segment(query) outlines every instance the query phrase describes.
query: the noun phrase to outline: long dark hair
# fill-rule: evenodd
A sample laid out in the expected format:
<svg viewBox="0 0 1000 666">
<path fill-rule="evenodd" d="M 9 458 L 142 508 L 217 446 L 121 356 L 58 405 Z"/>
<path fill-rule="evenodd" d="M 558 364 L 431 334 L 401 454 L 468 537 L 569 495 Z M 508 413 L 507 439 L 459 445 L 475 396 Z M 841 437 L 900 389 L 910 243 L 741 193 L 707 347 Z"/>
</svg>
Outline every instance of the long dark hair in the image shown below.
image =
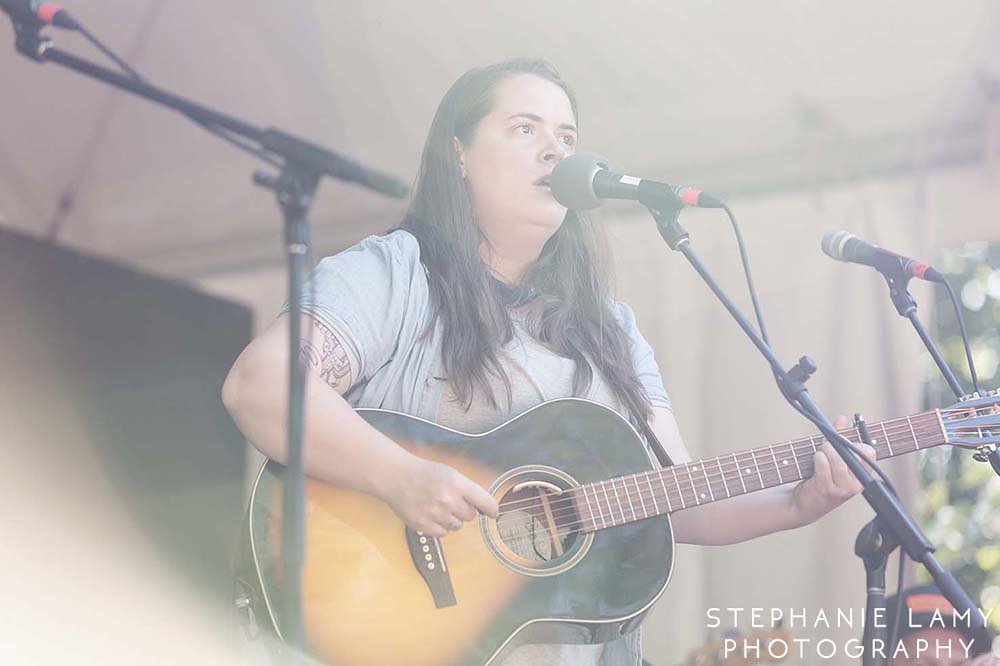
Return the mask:
<svg viewBox="0 0 1000 666">
<path fill-rule="evenodd" d="M 428 274 L 436 320 L 442 321 L 444 369 L 457 398 L 468 406 L 477 388 L 495 409 L 497 402 L 487 378 L 491 374 L 503 380 L 510 402 L 510 383 L 498 360 L 498 349 L 513 337 L 513 324 L 505 301 L 480 257 L 479 249 L 484 237 L 474 221 L 471 201 L 454 146 L 454 138 L 468 145 L 479 121 L 493 109 L 495 87 L 513 74 L 532 74 L 553 82 L 565 92 L 577 117 L 576 97 L 551 64 L 541 60 L 516 59 L 468 71 L 455 82 L 443 98 L 432 121 L 414 191 L 412 202 L 401 226 L 417 238 Z M 542 302 L 541 314 L 529 320 L 528 331 L 551 350 L 576 362 L 573 395 L 584 395 L 593 381 L 590 359 L 624 407 L 645 426 L 652 406 L 632 367 L 630 340 L 610 310 L 609 267 L 606 244 L 596 225 L 570 210 L 558 230 L 546 242 L 537 261 L 524 277 L 524 285 L 535 289 Z"/>
</svg>

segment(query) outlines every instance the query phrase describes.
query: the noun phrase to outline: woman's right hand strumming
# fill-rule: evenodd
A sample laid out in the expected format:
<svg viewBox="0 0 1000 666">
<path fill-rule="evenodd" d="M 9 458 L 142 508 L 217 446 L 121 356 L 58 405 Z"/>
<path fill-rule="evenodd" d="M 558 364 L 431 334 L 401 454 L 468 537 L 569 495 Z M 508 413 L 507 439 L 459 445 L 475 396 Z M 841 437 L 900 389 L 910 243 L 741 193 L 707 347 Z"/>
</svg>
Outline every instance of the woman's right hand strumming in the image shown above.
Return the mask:
<svg viewBox="0 0 1000 666">
<path fill-rule="evenodd" d="M 486 490 L 464 475 L 450 466 L 413 456 L 409 456 L 393 469 L 382 496 L 403 522 L 414 529 L 436 537 L 443 537 L 450 531 L 456 531 L 462 527 L 463 522 L 475 519 L 478 511 L 495 518 L 498 512 L 497 502 Z"/>
</svg>

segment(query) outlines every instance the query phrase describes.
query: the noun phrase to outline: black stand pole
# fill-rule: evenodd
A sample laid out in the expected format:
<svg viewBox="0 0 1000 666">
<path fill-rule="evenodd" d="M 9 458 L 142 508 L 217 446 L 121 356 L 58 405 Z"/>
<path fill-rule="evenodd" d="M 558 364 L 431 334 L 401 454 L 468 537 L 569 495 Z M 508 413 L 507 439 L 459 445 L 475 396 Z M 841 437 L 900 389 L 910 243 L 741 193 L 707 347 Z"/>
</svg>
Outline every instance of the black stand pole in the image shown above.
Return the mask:
<svg viewBox="0 0 1000 666">
<path fill-rule="evenodd" d="M 944 569 L 933 555 L 934 548 L 882 480 L 872 476 L 850 448 L 850 442 L 838 433 L 829 420 L 813 401 L 804 384 L 817 367 L 806 357 L 802 357 L 797 365 L 786 372 L 773 352 L 710 274 L 692 250 L 689 235 L 679 224 L 678 216 L 681 209 L 679 205 L 657 209 L 649 207 L 661 235 L 671 248 L 681 252 L 717 297 L 761 353 L 774 371 L 779 388 L 787 401 L 817 426 L 864 488 L 862 494 L 874 510 L 881 523 L 881 527 L 896 540 L 913 560 L 922 563 L 946 598 L 950 600 L 958 613 L 968 613 L 970 618 L 975 617 L 980 626 L 985 626 L 985 620 L 952 574 Z"/>
<path fill-rule="evenodd" d="M 286 463 L 286 477 L 283 492 L 284 513 L 282 525 L 283 567 L 285 590 L 283 601 L 283 637 L 291 647 L 300 648 L 304 646 L 301 610 L 301 572 L 304 562 L 304 537 L 305 525 L 304 502 L 304 483 L 302 445 L 305 392 L 305 370 L 299 350 L 301 338 L 301 297 L 310 241 L 307 215 L 320 177 L 313 171 L 287 163 L 281 174 L 276 180 L 261 172 L 255 173 L 255 182 L 275 191 L 283 214 L 289 279 L 288 283 L 289 315 L 289 375 L 287 437 L 289 444 Z"/>
<path fill-rule="evenodd" d="M 889 556 L 899 545 L 891 531 L 887 530 L 877 515 L 860 530 L 855 542 L 855 554 L 862 559 L 866 574 L 866 602 L 864 627 L 862 640 L 863 650 L 863 666 L 877 666 L 886 660 L 886 650 L 896 633 L 895 622 L 887 626 L 893 627 L 893 631 L 887 633 L 886 616 L 886 588 L 885 573 Z M 871 446 L 875 446 L 862 416 L 856 413 L 853 421 L 863 442 Z"/>
<path fill-rule="evenodd" d="M 883 656 L 886 650 L 891 648 L 888 644 L 885 609 L 886 601 L 885 573 L 889 556 L 898 545 L 886 531 L 877 517 L 865 526 L 859 533 L 855 543 L 855 554 L 863 560 L 866 573 L 866 604 L 863 637 L 863 666 L 873 666 L 884 662 L 882 657 L 876 658 L 876 652 Z M 883 609 L 880 614 L 877 609 Z"/>
<path fill-rule="evenodd" d="M 915 301 L 907 289 L 910 278 L 901 269 L 893 273 L 882 272 L 889 288 L 890 297 L 898 313 L 909 320 L 921 339 L 955 396 L 960 399 L 964 396 L 958 380 L 941 355 L 937 347 L 916 315 L 917 306 Z"/>
<path fill-rule="evenodd" d="M 288 259 L 288 298 L 290 310 L 288 413 L 286 474 L 283 500 L 282 549 L 284 581 L 284 615 L 281 629 L 285 642 L 295 650 L 304 648 L 301 607 L 301 571 L 304 560 L 304 484 L 302 448 L 305 372 L 297 350 L 301 339 L 301 300 L 305 263 L 309 248 L 308 212 L 320 177 L 324 175 L 355 183 L 393 197 L 404 197 L 407 192 L 406 186 L 389 176 L 373 170 L 315 144 L 273 128 L 263 129 L 176 96 L 149 84 L 94 64 L 53 47 L 51 40 L 38 34 L 40 25 L 14 20 L 17 51 L 38 62 L 53 62 L 178 111 L 203 125 L 245 137 L 259 144 L 264 151 L 282 159 L 283 169 L 277 178 L 257 171 L 254 182 L 275 192 L 284 218 L 284 236 Z"/>
</svg>

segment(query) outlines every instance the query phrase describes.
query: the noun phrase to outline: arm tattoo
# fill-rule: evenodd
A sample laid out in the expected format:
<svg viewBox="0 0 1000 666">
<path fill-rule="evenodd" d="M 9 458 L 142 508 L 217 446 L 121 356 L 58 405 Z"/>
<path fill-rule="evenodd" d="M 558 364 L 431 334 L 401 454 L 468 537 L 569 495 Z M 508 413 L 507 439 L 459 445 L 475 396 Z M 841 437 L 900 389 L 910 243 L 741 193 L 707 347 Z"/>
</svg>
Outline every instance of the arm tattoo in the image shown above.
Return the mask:
<svg viewBox="0 0 1000 666">
<path fill-rule="evenodd" d="M 349 359 L 345 350 L 336 336 L 328 327 L 315 320 L 312 325 L 321 332 L 323 337 L 322 349 L 317 349 L 312 340 L 304 339 L 300 340 L 300 362 L 312 368 L 317 369 L 320 377 L 330 386 L 336 389 L 344 377 L 348 377 L 351 371 Z"/>
</svg>

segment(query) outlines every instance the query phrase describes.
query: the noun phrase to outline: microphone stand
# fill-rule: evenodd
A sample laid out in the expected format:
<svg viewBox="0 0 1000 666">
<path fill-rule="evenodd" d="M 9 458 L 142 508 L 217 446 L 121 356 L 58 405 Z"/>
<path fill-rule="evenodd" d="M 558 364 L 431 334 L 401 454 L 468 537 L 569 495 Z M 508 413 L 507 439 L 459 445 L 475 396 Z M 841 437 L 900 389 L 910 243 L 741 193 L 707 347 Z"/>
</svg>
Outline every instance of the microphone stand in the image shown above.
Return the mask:
<svg viewBox="0 0 1000 666">
<path fill-rule="evenodd" d="M 891 650 L 894 646 L 888 646 L 890 640 L 894 641 L 898 629 L 897 625 L 898 611 L 890 626 L 894 629 L 890 632 L 886 632 L 886 592 L 885 573 L 889 556 L 899 545 L 892 532 L 886 529 L 882 520 L 877 515 L 859 531 L 855 541 L 855 555 L 861 559 L 866 573 L 866 598 L 865 617 L 862 641 L 864 648 L 862 666 L 876 666 L 886 661 L 887 657 L 876 658 L 876 644 L 879 648 L 878 653 L 883 656 L 887 647 Z M 854 419 L 854 423 L 863 442 L 871 446 L 875 446 L 862 416 L 856 413 Z"/>
<path fill-rule="evenodd" d="M 933 555 L 934 549 L 896 497 L 882 480 L 872 475 L 850 449 L 850 442 L 839 434 L 808 393 L 805 383 L 817 367 L 807 356 L 800 357 L 799 362 L 786 371 L 771 349 L 714 279 L 692 249 L 689 235 L 677 220 L 683 204 L 665 197 L 658 202 L 642 201 L 651 212 L 661 236 L 672 250 L 681 252 L 724 306 L 771 367 L 780 391 L 787 401 L 817 426 L 863 487 L 863 496 L 875 512 L 883 531 L 899 544 L 912 559 L 925 567 L 938 587 L 959 613 L 968 613 L 971 618 L 976 607 L 951 573 L 947 571 Z M 985 627 L 984 618 L 980 615 L 977 621 Z"/>
<path fill-rule="evenodd" d="M 302 463 L 302 438 L 304 413 L 305 369 L 298 350 L 301 333 L 301 298 L 305 266 L 310 240 L 308 214 L 320 177 L 325 176 L 354 183 L 398 199 L 406 195 L 407 187 L 395 179 L 315 144 L 274 128 L 261 128 L 187 100 L 135 78 L 128 77 L 55 48 L 51 40 L 39 34 L 41 24 L 12 18 L 18 52 L 38 62 L 52 62 L 180 112 L 207 128 L 241 136 L 259 145 L 264 152 L 281 159 L 282 167 L 277 177 L 261 170 L 254 173 L 253 183 L 274 191 L 283 216 L 288 269 L 289 334 L 287 456 L 283 494 L 282 543 L 283 577 L 283 606 L 282 639 L 296 651 L 304 648 L 301 605 L 301 571 L 304 559 L 304 477 Z"/>
<path fill-rule="evenodd" d="M 868 597 L 864 643 L 866 647 L 864 666 L 876 663 L 867 648 L 878 640 L 890 650 L 895 647 L 886 645 L 884 627 L 878 628 L 868 622 L 879 607 L 885 611 L 885 570 L 887 558 L 898 544 L 877 516 L 861 530 L 857 538 L 855 552 L 864 561 L 867 577 Z M 891 300 L 899 315 L 909 320 L 957 399 L 962 400 L 964 393 L 956 377 L 944 360 L 938 348 L 916 315 L 917 303 L 907 289 L 911 276 L 899 266 L 877 268 L 886 280 Z M 975 454 L 976 460 L 989 460 L 995 472 L 1000 476 L 1000 459 L 995 444 L 989 455 L 981 452 Z M 896 590 L 897 599 L 902 600 L 901 590 Z M 901 612 L 901 608 L 897 608 L 897 614 L 894 622 Z"/>
<path fill-rule="evenodd" d="M 908 291 L 907 287 L 911 277 L 899 269 L 879 269 L 885 279 L 889 288 L 890 297 L 899 315 L 909 320 L 938 367 L 956 398 L 961 399 L 964 393 L 956 377 L 944 360 L 937 347 L 916 315 L 917 306 L 916 302 Z"/>
</svg>

